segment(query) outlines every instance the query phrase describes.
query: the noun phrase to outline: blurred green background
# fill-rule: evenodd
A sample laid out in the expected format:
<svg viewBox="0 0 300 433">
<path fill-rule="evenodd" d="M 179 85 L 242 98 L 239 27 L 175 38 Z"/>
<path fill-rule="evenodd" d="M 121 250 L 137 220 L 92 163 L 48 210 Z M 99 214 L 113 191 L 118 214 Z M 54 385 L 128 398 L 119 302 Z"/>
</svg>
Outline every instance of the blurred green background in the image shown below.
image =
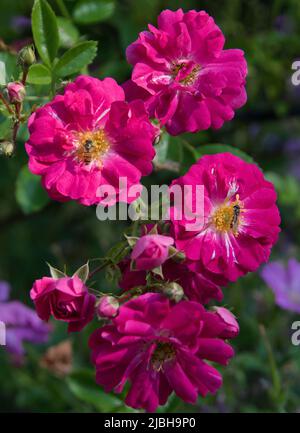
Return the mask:
<svg viewBox="0 0 300 433">
<path fill-rule="evenodd" d="M 125 59 L 125 49 L 150 22 L 154 24 L 160 11 L 166 8 L 203 9 L 213 16 L 226 36 L 226 48 L 240 48 L 244 50 L 249 66 L 247 85 L 248 104 L 238 111 L 235 119 L 217 131 L 206 131 L 195 135 L 187 134 L 184 138 L 201 152 L 201 146 L 211 143 L 221 143 L 235 146 L 252 157 L 276 184 L 282 218 L 282 231 L 279 242 L 272 252 L 272 259 L 292 257 L 300 258 L 300 88 L 291 84 L 292 62 L 300 57 L 300 0 L 204 0 L 198 1 L 122 0 L 51 0 L 49 2 L 60 19 L 60 36 L 62 52 L 80 40 L 98 40 L 98 53 L 88 72 L 97 77 L 113 76 L 120 84 L 130 77 L 130 68 Z M 0 279 L 10 282 L 13 288 L 12 296 L 30 305 L 29 291 L 35 279 L 47 274 L 46 261 L 61 269 L 66 264 L 70 273 L 91 257 L 100 257 L 120 239 L 125 226 L 119 222 L 98 222 L 94 209 L 81 206 L 75 203 L 50 203 L 27 175 L 23 168 L 27 160 L 24 148 L 27 132 L 23 126 L 19 135 L 17 154 L 12 159 L 0 158 L 0 187 L 1 195 L 0 218 Z M 293 346 L 290 339 L 292 322 L 298 317 L 275 306 L 273 294 L 256 272 L 225 289 L 225 303 L 238 317 L 241 329 L 240 335 L 233 343 L 236 354 L 229 367 L 222 369 L 225 384 L 217 396 L 199 400 L 196 406 L 186 405 L 174 397 L 163 410 L 169 412 L 300 412 L 300 346 Z M 56 324 L 48 345 L 38 347 L 28 346 L 26 362 L 21 368 L 14 368 L 0 347 L 0 411 L 120 412 L 127 410 L 118 397 L 105 395 L 94 383 L 94 373 L 88 357 L 87 339 L 94 324 L 79 335 L 67 336 L 66 326 Z M 30 26 L 24 17 L 30 17 L 33 0 L 0 0 L 0 59 L 8 62 L 11 75 L 16 79 L 15 56 L 7 52 L 17 50 L 32 38 Z M 40 366 L 40 359 L 47 348 L 70 338 L 73 346 L 72 372 L 62 377 Z M 168 183 L 177 175 L 167 170 L 151 175 L 150 183 Z M 110 286 L 103 276 L 98 276 L 97 287 L 102 291 L 109 290 Z M 47 87 L 32 87 L 28 93 L 40 96 L 47 95 Z M 8 122 L 1 116 L 0 138 L 5 138 Z M 91 3 L 102 3 L 97 13 L 88 14 Z M 188 155 L 184 155 L 187 164 L 191 162 Z"/>
</svg>

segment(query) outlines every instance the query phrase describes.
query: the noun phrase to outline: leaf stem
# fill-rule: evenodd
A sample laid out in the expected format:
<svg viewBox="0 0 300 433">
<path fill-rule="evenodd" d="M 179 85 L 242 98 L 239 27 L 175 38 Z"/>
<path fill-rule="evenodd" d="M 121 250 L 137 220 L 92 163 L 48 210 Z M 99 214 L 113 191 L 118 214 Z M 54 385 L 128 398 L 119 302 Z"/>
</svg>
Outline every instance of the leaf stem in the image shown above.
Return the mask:
<svg viewBox="0 0 300 433">
<path fill-rule="evenodd" d="M 68 19 L 71 20 L 72 20 L 72 18 L 67 8 L 64 3 L 64 0 L 56 0 L 57 5 L 62 15 L 63 16 Z"/>
</svg>

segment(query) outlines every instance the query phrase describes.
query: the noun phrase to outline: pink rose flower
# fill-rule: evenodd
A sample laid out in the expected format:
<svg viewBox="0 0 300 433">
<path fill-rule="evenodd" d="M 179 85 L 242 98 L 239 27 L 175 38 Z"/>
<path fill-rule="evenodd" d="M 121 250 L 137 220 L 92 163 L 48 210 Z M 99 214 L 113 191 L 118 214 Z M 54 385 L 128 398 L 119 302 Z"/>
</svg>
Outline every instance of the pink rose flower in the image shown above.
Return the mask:
<svg viewBox="0 0 300 433">
<path fill-rule="evenodd" d="M 189 268 L 200 273 L 205 272 L 206 276 L 217 284 L 225 285 L 248 272 L 253 272 L 263 263 L 268 261 L 272 247 L 277 242 L 279 231 L 280 217 L 276 202 L 276 194 L 273 184 L 265 180 L 262 171 L 254 164 L 248 163 L 238 157 L 228 153 L 203 156 L 184 176 L 174 181 L 173 184 L 194 186 L 191 200 L 195 200 L 195 185 L 204 185 L 204 224 L 202 228 L 191 230 L 190 220 L 183 218 L 179 220 L 175 220 L 176 208 L 171 212 L 172 224 L 172 233 L 177 248 L 186 254 L 186 263 Z"/>
<path fill-rule="evenodd" d="M 148 234 L 138 239 L 138 240 L 134 247 L 131 255 L 131 259 L 135 261 L 136 269 L 141 270 L 149 270 L 157 267 L 163 264 L 167 260 L 169 253 L 169 247 L 174 244 L 174 240 L 170 237 L 157 234 Z"/>
<path fill-rule="evenodd" d="M 60 201 L 76 200 L 85 205 L 91 205 L 101 202 L 104 198 L 99 189 L 113 186 L 119 201 L 121 192 L 119 186 L 120 177 L 126 178 L 128 188 L 139 183 L 142 176 L 147 175 L 152 171 L 152 160 L 155 154 L 153 143 L 157 130 L 150 122 L 142 101 L 136 101 L 129 104 L 124 101 L 124 90 L 111 78 L 106 78 L 102 81 L 88 76 L 80 76 L 74 82 L 67 85 L 65 89 L 64 95 L 57 95 L 51 102 L 40 108 L 30 117 L 29 124 L 30 137 L 26 145 L 26 149 L 29 156 L 29 167 L 32 173 L 42 176 L 42 184 L 52 199 Z M 122 191 L 122 201 L 131 201 L 135 199 L 124 196 Z"/>
<path fill-rule="evenodd" d="M 107 318 L 112 318 L 116 316 L 117 316 L 119 309 L 119 303 L 117 299 L 112 296 L 104 296 L 100 298 L 97 308 L 97 312 L 100 317 Z"/>
<path fill-rule="evenodd" d="M 182 286 L 185 295 L 188 299 L 202 304 L 206 304 L 213 299 L 218 301 L 222 301 L 223 295 L 221 288 L 216 282 L 211 281 L 204 271 L 201 273 L 195 272 L 188 268 L 185 262 L 178 263 L 169 258 L 162 266 L 162 272 L 166 281 L 175 282 Z M 119 285 L 125 292 L 137 286 L 141 286 L 146 285 L 146 271 L 131 269 L 130 264 L 130 260 L 127 259 L 119 264 L 122 276 Z"/>
<path fill-rule="evenodd" d="M 158 29 L 149 23 L 149 31 L 140 32 L 139 38 L 127 48 L 127 61 L 134 66 L 131 81 L 125 84 L 124 89 L 129 100 L 140 99 L 144 100 L 151 116 L 158 118 L 170 134 L 177 135 L 186 132 L 194 132 L 206 129 L 210 127 L 220 128 L 224 122 L 233 119 L 235 110 L 245 104 L 247 97 L 245 90 L 245 78 L 247 74 L 247 64 L 245 60 L 243 51 L 238 49 L 223 49 L 225 40 L 221 30 L 207 13 L 203 11 L 198 12 L 194 10 L 184 13 L 181 8 L 176 11 L 166 10 L 158 16 Z"/>
<path fill-rule="evenodd" d="M 51 315 L 58 320 L 64 321 L 68 323 L 68 331 L 71 332 L 79 331 L 93 319 L 96 299 L 95 296 L 89 293 L 87 288 L 82 281 L 76 276 L 57 279 L 46 277 L 35 281 L 30 293 L 31 298 L 34 302 L 38 316 L 43 320 L 48 321 Z"/>
<path fill-rule="evenodd" d="M 8 95 L 9 102 L 13 104 L 14 103 L 19 103 L 23 101 L 25 97 L 26 93 L 26 91 L 24 85 L 20 82 L 9 82 L 6 87 Z"/>
<path fill-rule="evenodd" d="M 212 366 L 206 360 L 226 365 L 234 353 L 230 345 L 225 342 L 222 336 L 227 326 L 216 313 L 206 311 L 203 306 L 197 303 L 188 301 L 182 301 L 177 304 L 173 304 L 166 298 L 159 294 L 147 293 L 124 304 L 120 309 L 119 315 L 110 324 L 95 331 L 92 335 L 89 343 L 92 353 L 92 360 L 96 368 L 96 380 L 99 385 L 103 386 L 106 392 L 114 391 L 119 394 L 123 389 L 127 380 L 132 384 L 125 399 L 126 404 L 136 409 L 143 408 L 150 412 L 155 411 L 158 406 L 166 404 L 169 395 L 174 391 L 178 397 L 189 403 L 196 403 L 199 393 L 202 397 L 210 393 L 215 393 L 222 384 L 221 374 Z"/>
<path fill-rule="evenodd" d="M 225 329 L 222 333 L 222 337 L 226 339 L 229 338 L 235 338 L 239 333 L 239 326 L 237 321 L 235 317 L 230 311 L 223 307 L 215 307 L 216 314 L 217 314 L 222 321 L 226 324 L 226 328 Z"/>
</svg>

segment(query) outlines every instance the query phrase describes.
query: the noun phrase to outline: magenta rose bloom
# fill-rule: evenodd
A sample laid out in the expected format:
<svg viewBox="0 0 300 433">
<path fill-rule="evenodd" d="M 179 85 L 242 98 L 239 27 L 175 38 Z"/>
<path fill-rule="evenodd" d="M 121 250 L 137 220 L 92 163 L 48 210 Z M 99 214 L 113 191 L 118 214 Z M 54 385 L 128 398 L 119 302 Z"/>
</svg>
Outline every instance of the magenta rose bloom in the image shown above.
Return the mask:
<svg viewBox="0 0 300 433">
<path fill-rule="evenodd" d="M 239 331 L 239 326 L 237 321 L 235 317 L 230 311 L 223 307 L 215 307 L 215 309 L 216 313 L 219 317 L 226 325 L 226 330 L 221 334 L 223 338 L 227 339 L 228 338 L 234 338 L 238 335 Z"/>
<path fill-rule="evenodd" d="M 186 219 L 184 212 L 181 220 L 176 219 L 176 208 L 171 212 L 173 231 L 176 247 L 185 253 L 187 259 L 186 263 L 189 268 L 198 272 L 205 272 L 207 277 L 218 284 L 225 285 L 250 271 L 254 271 L 263 263 L 268 261 L 272 246 L 276 243 L 280 229 L 280 217 L 276 202 L 276 193 L 272 183 L 265 180 L 262 171 L 254 164 L 249 163 L 229 153 L 203 156 L 183 177 L 174 181 L 172 185 L 192 185 L 193 189 L 191 200 L 195 201 L 196 185 L 204 185 L 204 217 L 203 226 L 198 229 L 191 229 L 191 220 Z"/>
<path fill-rule="evenodd" d="M 132 384 L 126 398 L 126 404 L 136 409 L 143 408 L 150 412 L 155 411 L 158 405 L 164 405 L 173 390 L 179 397 L 189 403 L 195 403 L 199 395 L 204 396 L 208 393 L 215 393 L 222 384 L 221 374 L 212 366 L 203 360 L 211 361 L 226 365 L 234 353 L 230 345 L 226 343 L 221 335 L 226 332 L 227 324 L 214 312 L 207 312 L 202 305 L 188 301 L 182 301 L 174 305 L 166 298 L 159 294 L 148 293 L 128 302 L 121 307 L 118 317 L 113 319 L 112 323 L 97 330 L 91 337 L 89 345 L 92 351 L 92 360 L 96 368 L 96 380 L 99 385 L 103 386 L 106 392 L 114 391 L 118 393 L 122 391 L 127 380 Z"/>
<path fill-rule="evenodd" d="M 56 96 L 51 102 L 40 108 L 30 117 L 29 122 L 30 137 L 26 145 L 26 149 L 29 156 L 29 167 L 32 173 L 42 176 L 42 184 L 52 199 L 60 201 L 76 200 L 85 205 L 91 205 L 103 201 L 103 196 L 99 191 L 99 187 L 114 187 L 119 200 L 119 181 L 121 177 L 126 179 L 128 187 L 140 183 L 141 176 L 148 175 L 152 170 L 152 160 L 155 154 L 153 143 L 157 131 L 150 122 L 142 101 L 136 101 L 129 104 L 124 101 L 124 90 L 111 78 L 106 78 L 102 81 L 88 76 L 80 76 L 74 82 L 67 85 L 64 94 Z M 131 201 L 128 197 L 124 196 L 121 201 Z"/>
<path fill-rule="evenodd" d="M 171 282 L 177 282 L 183 288 L 185 296 L 190 300 L 204 304 L 206 304 L 213 299 L 218 301 L 222 301 L 223 297 L 222 291 L 219 285 L 212 281 L 204 273 L 195 272 L 188 268 L 185 262 L 181 263 L 178 263 L 169 258 L 162 266 L 162 272 L 166 281 Z M 134 287 L 146 285 L 146 271 L 131 269 L 130 260 L 127 259 L 119 264 L 121 271 L 122 277 L 118 285 L 125 291 L 131 290 Z"/>
<path fill-rule="evenodd" d="M 157 267 L 163 264 L 167 260 L 169 253 L 169 247 L 174 244 L 174 240 L 170 237 L 157 234 L 148 234 L 139 238 L 133 249 L 131 257 L 135 262 L 136 268 L 138 270 L 149 270 Z"/>
<path fill-rule="evenodd" d="M 131 81 L 125 84 L 124 88 L 129 99 L 135 99 L 140 98 L 144 100 L 151 116 L 158 118 L 170 134 L 177 135 L 186 132 L 194 132 L 206 129 L 210 127 L 220 128 L 225 121 L 231 120 L 234 116 L 234 111 L 246 103 L 245 80 L 247 73 L 247 67 L 243 51 L 238 49 L 223 50 L 225 39 L 220 29 L 206 12 L 202 11 L 198 12 L 194 10 L 184 13 L 181 8 L 176 11 L 166 10 L 158 16 L 158 28 L 148 24 L 149 31 L 140 32 L 139 38 L 127 48 L 127 60 L 134 66 Z"/>
<path fill-rule="evenodd" d="M 79 331 L 93 319 L 94 315 L 96 297 L 88 292 L 87 288 L 82 281 L 76 276 L 56 279 L 45 277 L 35 281 L 30 293 L 31 298 L 34 302 L 38 316 L 43 320 L 48 321 L 51 315 L 58 320 L 68 322 L 68 331 L 71 332 Z"/>
</svg>

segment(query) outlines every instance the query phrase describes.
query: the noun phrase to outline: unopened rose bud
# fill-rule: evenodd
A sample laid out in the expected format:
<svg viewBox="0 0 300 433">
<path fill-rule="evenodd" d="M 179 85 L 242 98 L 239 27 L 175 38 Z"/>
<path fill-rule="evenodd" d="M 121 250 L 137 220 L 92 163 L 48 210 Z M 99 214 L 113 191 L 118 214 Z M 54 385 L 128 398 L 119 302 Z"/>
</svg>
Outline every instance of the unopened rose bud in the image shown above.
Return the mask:
<svg viewBox="0 0 300 433">
<path fill-rule="evenodd" d="M 97 310 L 98 316 L 104 318 L 113 318 L 117 316 L 119 309 L 119 303 L 117 299 L 112 296 L 105 296 L 101 297 L 98 303 Z"/>
<path fill-rule="evenodd" d="M 33 45 L 28 45 L 20 50 L 18 54 L 18 56 L 17 63 L 21 66 L 23 70 L 28 70 L 30 66 L 36 62 L 35 50 Z"/>
<path fill-rule="evenodd" d="M 214 309 L 216 313 L 224 324 L 224 329 L 221 335 L 222 338 L 233 338 L 237 336 L 239 332 L 239 326 L 237 321 L 235 317 L 230 311 L 225 308 L 221 307 L 215 307 Z"/>
<path fill-rule="evenodd" d="M 179 284 L 175 282 L 172 282 L 163 287 L 163 293 L 171 300 L 176 302 L 177 303 L 183 299 L 184 293 L 183 289 Z"/>
<path fill-rule="evenodd" d="M 11 82 L 7 84 L 6 88 L 9 102 L 13 104 L 16 103 L 22 103 L 26 95 L 26 91 L 24 86 L 22 83 L 18 82 Z"/>
<path fill-rule="evenodd" d="M 3 155 L 7 157 L 11 157 L 13 155 L 14 151 L 15 148 L 13 143 L 8 141 L 3 141 L 1 142 L 0 143 L 0 155 Z"/>
</svg>

